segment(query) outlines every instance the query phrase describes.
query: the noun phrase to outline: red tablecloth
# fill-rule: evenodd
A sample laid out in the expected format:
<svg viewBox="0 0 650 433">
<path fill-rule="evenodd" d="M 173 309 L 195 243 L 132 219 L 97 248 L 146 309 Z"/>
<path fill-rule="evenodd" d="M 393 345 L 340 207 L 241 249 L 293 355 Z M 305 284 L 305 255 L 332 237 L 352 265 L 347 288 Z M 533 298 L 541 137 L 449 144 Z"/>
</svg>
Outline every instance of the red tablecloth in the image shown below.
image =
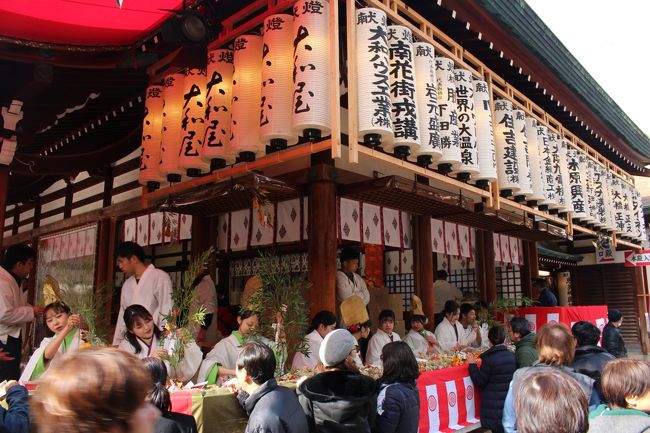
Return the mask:
<svg viewBox="0 0 650 433">
<path fill-rule="evenodd" d="M 420 408 L 419 433 L 451 432 L 479 422 L 479 395 L 469 376 L 468 364 L 462 366 L 449 368 L 422 373 L 416 382 L 420 396 Z"/>
<path fill-rule="evenodd" d="M 570 329 L 574 323 L 581 321 L 589 321 L 593 323 L 602 331 L 607 321 L 607 306 L 572 306 L 570 307 L 537 307 L 519 308 L 516 312 L 518 316 L 522 316 L 526 318 L 531 325 L 531 329 L 535 332 L 542 326 L 547 323 L 554 322 L 560 322 L 566 324 Z"/>
</svg>

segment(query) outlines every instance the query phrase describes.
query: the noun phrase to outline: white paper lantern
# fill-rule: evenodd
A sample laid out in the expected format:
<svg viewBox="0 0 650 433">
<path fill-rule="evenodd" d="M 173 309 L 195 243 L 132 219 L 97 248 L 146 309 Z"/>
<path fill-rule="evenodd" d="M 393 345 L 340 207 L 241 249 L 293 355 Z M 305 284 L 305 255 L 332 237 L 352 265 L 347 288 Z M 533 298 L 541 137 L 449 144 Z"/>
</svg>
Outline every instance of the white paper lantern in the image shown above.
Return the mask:
<svg viewBox="0 0 650 433">
<path fill-rule="evenodd" d="M 442 152 L 440 138 L 440 129 L 438 116 L 437 87 L 435 72 L 435 64 L 434 47 L 427 43 L 419 42 L 414 44 L 416 89 L 419 125 L 420 127 L 420 148 L 411 154 L 421 165 L 426 166 L 437 160 L 442 156 Z"/>
<path fill-rule="evenodd" d="M 606 218 L 607 223 L 606 227 L 608 231 L 615 231 L 616 229 L 614 214 L 613 199 L 614 201 L 613 186 L 613 173 L 609 169 L 605 168 L 605 176 L 606 180 L 605 187 L 605 196 Z"/>
<path fill-rule="evenodd" d="M 186 69 L 184 83 L 184 103 L 181 123 L 182 127 L 179 166 L 190 177 L 197 177 L 210 171 L 210 165 L 202 159 L 200 154 L 202 149 L 205 132 L 206 90 L 206 69 Z"/>
<path fill-rule="evenodd" d="M 390 145 L 393 140 L 393 129 L 391 115 L 391 105 L 389 71 L 387 15 L 382 10 L 373 8 L 357 8 L 356 32 L 357 44 L 356 55 L 358 79 L 358 118 L 359 134 L 363 139 L 364 143 L 371 146 Z"/>
<path fill-rule="evenodd" d="M 567 199 L 570 200 L 573 211 L 573 220 L 583 220 L 586 215 L 586 210 L 584 192 L 582 179 L 584 175 L 584 164 L 581 165 L 579 157 L 579 151 L 570 147 L 567 147 L 567 167 L 569 186 L 565 189 L 567 191 Z"/>
<path fill-rule="evenodd" d="M 623 195 L 621 185 L 622 179 L 615 175 L 612 178 L 612 199 L 613 215 L 615 227 L 615 231 L 618 233 L 625 233 L 625 219 L 623 207 Z"/>
<path fill-rule="evenodd" d="M 630 238 L 634 238 L 634 224 L 635 214 L 633 210 L 634 206 L 633 203 L 634 187 L 625 181 L 624 186 L 624 209 L 626 213 L 625 218 L 625 223 L 626 235 Z"/>
<path fill-rule="evenodd" d="M 476 122 L 474 110 L 474 102 L 473 77 L 470 71 L 463 69 L 454 69 L 454 75 L 456 103 L 458 119 L 459 143 L 461 154 L 461 163 L 455 170 L 460 179 L 466 179 L 479 174 L 480 168 L 478 162 L 478 155 L 476 131 Z"/>
<path fill-rule="evenodd" d="M 537 130 L 537 135 L 543 178 L 545 197 L 541 204 L 543 206 L 557 208 L 553 167 L 553 158 L 551 150 L 551 145 L 549 141 L 549 135 L 548 128 L 542 125 L 538 125 Z"/>
<path fill-rule="evenodd" d="M 605 193 L 605 182 L 606 184 L 605 168 L 599 164 L 595 164 L 594 190 L 594 194 L 596 198 L 596 202 L 598 219 L 598 226 L 604 228 L 607 226 L 607 218 L 606 216 L 607 212 L 605 202 L 606 198 Z"/>
<path fill-rule="evenodd" d="M 518 166 L 516 139 L 515 135 L 512 108 L 512 102 L 500 99 L 494 101 L 494 138 L 497 157 L 498 175 L 498 181 L 499 189 L 507 196 L 516 193 L 520 190 L 520 180 Z"/>
<path fill-rule="evenodd" d="M 284 14 L 269 15 L 265 20 L 263 40 L 264 46 L 262 69 L 262 93 L 260 123 L 261 140 L 266 145 L 270 145 L 273 150 L 280 150 L 298 142 L 298 137 L 292 129 L 293 77 L 293 16 Z"/>
<path fill-rule="evenodd" d="M 555 203 L 550 205 L 550 209 L 556 209 L 560 212 L 565 212 L 565 207 L 564 186 L 562 180 L 560 162 L 560 149 L 561 137 L 553 131 L 548 131 L 548 141 L 550 148 L 552 165 L 553 183 L 555 194 Z"/>
<path fill-rule="evenodd" d="M 439 161 L 439 169 L 443 172 L 451 171 L 457 168 L 461 165 L 461 157 L 460 142 L 458 124 L 458 114 L 456 104 L 456 99 L 454 72 L 455 67 L 453 60 L 442 56 L 435 57 L 436 65 L 436 76 L 438 96 L 438 112 L 439 118 L 442 155 Z"/>
<path fill-rule="evenodd" d="M 574 212 L 573 203 L 571 196 L 571 187 L 570 183 L 569 174 L 568 162 L 569 160 L 568 155 L 569 145 L 566 140 L 562 139 L 560 142 L 560 161 L 561 178 L 563 187 L 564 199 L 564 212 Z"/>
<path fill-rule="evenodd" d="M 496 153 L 494 144 L 493 125 L 491 106 L 487 82 L 475 78 L 473 81 L 475 117 L 477 140 L 477 149 L 479 168 L 479 174 L 474 178 L 480 183 L 495 181 L 497 180 L 497 170 Z"/>
<path fill-rule="evenodd" d="M 645 221 L 643 213 L 642 200 L 640 192 L 634 189 L 634 199 L 633 206 L 636 214 L 635 225 L 635 237 L 640 243 L 647 240 L 645 225 Z"/>
<path fill-rule="evenodd" d="M 158 188 L 166 179 L 160 175 L 159 171 L 161 142 L 162 136 L 162 116 L 164 104 L 164 87 L 159 85 L 153 85 L 146 88 L 145 103 L 145 116 L 143 122 L 143 127 L 141 147 L 141 160 L 139 178 L 140 184 L 148 186 L 150 190 Z"/>
<path fill-rule="evenodd" d="M 530 200 L 533 196 L 532 182 L 530 166 L 530 159 L 528 151 L 528 144 L 526 126 L 526 118 L 524 110 L 513 109 L 513 125 L 515 134 L 518 169 L 519 173 L 520 189 L 517 193 L 518 196 L 524 196 Z"/>
<path fill-rule="evenodd" d="M 310 139 L 316 139 L 330 134 L 331 124 L 330 101 L 330 68 L 339 66 L 330 64 L 330 48 L 329 3 L 325 0 L 300 0 L 294 4 L 294 15 L 294 92 L 292 125 L 297 134 L 302 135 Z"/>
<path fill-rule="evenodd" d="M 164 103 L 162 129 L 161 154 L 161 163 L 159 167 L 159 173 L 170 182 L 180 182 L 182 178 L 182 171 L 178 165 L 181 148 L 182 111 L 184 102 L 183 97 L 183 85 L 185 76 L 182 72 L 168 76 L 164 78 Z"/>
<path fill-rule="evenodd" d="M 233 78 L 233 51 L 226 49 L 215 49 L 208 53 L 206 96 L 206 123 L 204 143 L 202 150 L 202 158 L 211 165 L 211 169 L 217 169 L 234 163 L 237 155 L 230 147 L 231 125 L 232 86 Z"/>
<path fill-rule="evenodd" d="M 528 196 L 528 200 L 531 201 L 531 205 L 535 205 L 539 202 L 543 202 L 545 199 L 545 187 L 543 181 L 544 172 L 542 169 L 540 154 L 540 149 L 537 132 L 537 122 L 534 118 L 526 117 L 525 120 L 527 144 L 529 159 L 530 176 L 532 193 Z"/>
<path fill-rule="evenodd" d="M 588 205 L 589 212 L 588 213 L 588 223 L 592 225 L 598 225 L 597 199 L 595 193 L 595 185 L 594 181 L 595 175 L 595 163 L 588 157 L 586 157 L 587 177 L 587 183 L 586 194 Z"/>
<path fill-rule="evenodd" d="M 265 146 L 260 140 L 260 109 L 262 76 L 261 69 L 263 50 L 262 36 L 250 35 L 244 35 L 237 38 L 234 43 L 234 68 L 232 98 L 231 148 L 239 155 L 242 161 L 251 161 L 258 157 L 265 155 Z"/>
<path fill-rule="evenodd" d="M 416 89 L 414 55 L 411 30 L 403 26 L 388 26 L 389 70 L 392 118 L 394 133 L 393 143 L 381 145 L 384 151 L 393 153 L 400 158 L 405 158 L 419 150 L 420 144 L 420 126 L 418 116 L 418 102 L 416 96 Z"/>
</svg>

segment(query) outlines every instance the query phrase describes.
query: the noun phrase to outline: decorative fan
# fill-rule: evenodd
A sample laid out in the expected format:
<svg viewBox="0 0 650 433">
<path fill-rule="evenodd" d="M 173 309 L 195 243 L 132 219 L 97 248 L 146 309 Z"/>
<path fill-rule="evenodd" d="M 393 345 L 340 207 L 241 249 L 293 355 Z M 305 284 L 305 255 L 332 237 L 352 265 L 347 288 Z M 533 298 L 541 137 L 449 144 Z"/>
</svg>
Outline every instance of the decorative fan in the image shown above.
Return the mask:
<svg viewBox="0 0 650 433">
<path fill-rule="evenodd" d="M 46 305 L 56 301 L 62 301 L 61 290 L 58 281 L 53 277 L 48 274 L 45 276 L 45 280 L 43 288 L 44 303 Z"/>
</svg>

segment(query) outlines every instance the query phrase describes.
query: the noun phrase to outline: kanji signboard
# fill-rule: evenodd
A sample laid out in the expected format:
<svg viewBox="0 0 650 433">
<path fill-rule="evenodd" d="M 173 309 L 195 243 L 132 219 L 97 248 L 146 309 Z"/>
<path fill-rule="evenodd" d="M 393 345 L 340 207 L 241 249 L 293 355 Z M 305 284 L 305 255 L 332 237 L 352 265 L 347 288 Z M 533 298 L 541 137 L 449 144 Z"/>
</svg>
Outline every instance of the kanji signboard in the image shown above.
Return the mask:
<svg viewBox="0 0 650 433">
<path fill-rule="evenodd" d="M 646 266 L 650 265 L 650 250 L 641 250 L 637 251 L 625 251 L 625 266 L 628 267 L 642 266 Z"/>
</svg>

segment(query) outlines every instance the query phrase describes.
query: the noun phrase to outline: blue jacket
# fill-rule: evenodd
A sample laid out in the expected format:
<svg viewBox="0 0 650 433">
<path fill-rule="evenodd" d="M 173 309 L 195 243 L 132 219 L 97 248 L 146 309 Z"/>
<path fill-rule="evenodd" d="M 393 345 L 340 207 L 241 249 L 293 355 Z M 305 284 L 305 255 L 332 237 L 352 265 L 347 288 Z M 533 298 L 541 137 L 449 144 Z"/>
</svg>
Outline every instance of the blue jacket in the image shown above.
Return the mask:
<svg viewBox="0 0 650 433">
<path fill-rule="evenodd" d="M 305 433 L 309 431 L 306 417 L 299 403 L 295 392 L 285 387 L 279 386 L 275 379 L 270 379 L 250 395 L 244 392 L 238 393 L 238 399 L 248 414 L 249 418 L 245 433 Z"/>
<path fill-rule="evenodd" d="M 491 430 L 495 433 L 503 433 L 502 419 L 504 404 L 513 375 L 517 368 L 515 354 L 509 351 L 505 345 L 501 344 L 492 347 L 481 355 L 482 362 L 480 370 L 476 364 L 469 364 L 469 370 L 470 376 L 475 386 L 481 390 L 480 409 L 481 426 Z"/>
<path fill-rule="evenodd" d="M 28 391 L 23 386 L 17 385 L 9 389 L 6 398 L 9 410 L 6 410 L 0 406 L 0 427 L 4 427 L 9 433 L 28 433 L 30 422 L 30 414 L 28 402 Z"/>
<path fill-rule="evenodd" d="M 548 288 L 544 288 L 540 294 L 538 301 L 541 307 L 556 307 L 558 306 L 558 302 L 556 297 Z"/>
<path fill-rule="evenodd" d="M 375 423 L 372 433 L 417 433 L 419 421 L 419 394 L 415 383 L 392 383 L 390 384 L 381 384 L 379 390 L 377 401 L 377 415 L 375 419 Z"/>
</svg>

